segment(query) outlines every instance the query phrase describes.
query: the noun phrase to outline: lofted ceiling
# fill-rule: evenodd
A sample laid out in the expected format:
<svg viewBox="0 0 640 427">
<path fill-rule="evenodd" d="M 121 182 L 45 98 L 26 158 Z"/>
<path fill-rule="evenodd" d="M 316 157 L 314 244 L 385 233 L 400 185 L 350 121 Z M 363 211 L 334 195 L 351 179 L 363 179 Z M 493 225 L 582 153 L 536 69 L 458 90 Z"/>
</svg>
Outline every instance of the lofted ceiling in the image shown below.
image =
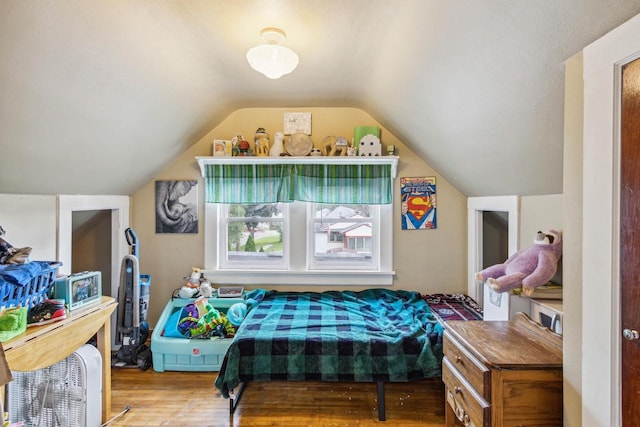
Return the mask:
<svg viewBox="0 0 640 427">
<path fill-rule="evenodd" d="M 31 194 L 132 194 L 235 109 L 250 107 L 352 107 L 364 109 L 409 146 L 466 196 L 516 194 L 525 195 L 562 193 L 564 61 L 607 32 L 640 12 L 640 1 L 623 0 L 251 0 L 1 0 L 0 9 L 0 193 Z M 259 30 L 272 25 L 287 32 L 286 44 L 300 54 L 300 66 L 290 75 L 271 81 L 249 68 L 244 53 L 260 41 Z"/>
</svg>

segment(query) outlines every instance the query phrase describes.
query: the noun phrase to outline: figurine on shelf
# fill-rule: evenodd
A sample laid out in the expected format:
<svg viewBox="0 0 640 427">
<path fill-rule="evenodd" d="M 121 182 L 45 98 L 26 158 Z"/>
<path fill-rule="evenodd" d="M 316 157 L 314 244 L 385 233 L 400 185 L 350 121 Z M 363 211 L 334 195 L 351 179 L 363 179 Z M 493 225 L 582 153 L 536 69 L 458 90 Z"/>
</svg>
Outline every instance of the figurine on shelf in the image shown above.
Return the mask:
<svg viewBox="0 0 640 427">
<path fill-rule="evenodd" d="M 347 150 L 351 145 L 349 141 L 345 137 L 337 136 L 328 136 L 324 138 L 322 143 L 323 153 L 326 156 L 347 156 Z"/>
<path fill-rule="evenodd" d="M 255 152 L 256 156 L 269 156 L 269 135 L 264 128 L 258 128 L 255 134 L 254 141 L 255 148 Z"/>
<path fill-rule="evenodd" d="M 253 154 L 251 153 L 250 152 L 250 146 L 249 142 L 243 139 L 239 143 L 239 156 L 250 156 Z"/>
<path fill-rule="evenodd" d="M 273 144 L 269 151 L 269 156 L 273 157 L 277 157 L 282 155 L 284 152 L 284 133 L 279 131 L 275 133 L 274 140 Z"/>
<path fill-rule="evenodd" d="M 240 142 L 245 139 L 244 138 L 242 134 L 237 134 L 231 139 L 232 151 L 231 149 L 232 156 L 239 156 L 240 154 L 240 146 L 239 148 Z"/>
</svg>

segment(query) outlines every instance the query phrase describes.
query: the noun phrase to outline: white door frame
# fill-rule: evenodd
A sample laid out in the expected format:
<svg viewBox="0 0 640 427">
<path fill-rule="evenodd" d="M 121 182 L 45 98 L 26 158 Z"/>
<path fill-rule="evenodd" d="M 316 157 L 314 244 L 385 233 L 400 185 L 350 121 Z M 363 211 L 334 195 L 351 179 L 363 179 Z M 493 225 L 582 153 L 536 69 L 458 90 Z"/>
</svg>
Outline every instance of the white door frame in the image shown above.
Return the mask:
<svg viewBox="0 0 640 427">
<path fill-rule="evenodd" d="M 57 259 L 63 263 L 59 271 L 63 274 L 72 274 L 72 212 L 77 211 L 100 210 L 111 210 L 111 230 L 112 234 L 111 241 L 111 271 L 112 283 L 117 283 L 120 275 L 120 266 L 122 258 L 128 253 L 124 231 L 129 225 L 129 196 L 95 196 L 73 195 L 58 195 L 58 225 L 57 230 L 58 236 Z M 110 284 L 112 295 L 116 295 L 117 290 Z"/>
<path fill-rule="evenodd" d="M 482 250 L 483 237 L 482 233 L 483 225 L 483 211 L 489 211 L 508 212 L 508 256 L 513 254 L 518 250 L 519 240 L 519 213 L 520 201 L 519 196 L 494 196 L 492 197 L 471 197 L 467 198 L 468 220 L 468 287 L 467 294 L 477 301 L 483 301 L 483 285 L 476 282 L 474 277 L 476 272 L 480 271 L 483 267 Z"/>
<path fill-rule="evenodd" d="M 582 327 L 582 426 L 617 426 L 621 424 L 619 289 L 619 195 L 620 117 L 620 67 L 638 57 L 640 53 L 640 14 L 584 49 L 584 155 L 583 182 Z"/>
<path fill-rule="evenodd" d="M 103 284 L 103 288 L 109 285 L 112 296 L 117 296 L 118 292 L 122 259 L 128 254 L 128 246 L 124 232 L 129 225 L 130 211 L 129 213 L 130 200 L 129 196 L 95 196 L 73 195 L 58 195 L 57 200 L 58 207 L 57 242 L 57 259 L 63 263 L 58 272 L 64 274 L 72 274 L 72 212 L 77 211 L 100 210 L 111 210 L 111 284 Z M 111 331 L 111 344 L 112 350 L 118 349 L 114 342 L 117 319 L 117 310 L 112 314 Z"/>
</svg>

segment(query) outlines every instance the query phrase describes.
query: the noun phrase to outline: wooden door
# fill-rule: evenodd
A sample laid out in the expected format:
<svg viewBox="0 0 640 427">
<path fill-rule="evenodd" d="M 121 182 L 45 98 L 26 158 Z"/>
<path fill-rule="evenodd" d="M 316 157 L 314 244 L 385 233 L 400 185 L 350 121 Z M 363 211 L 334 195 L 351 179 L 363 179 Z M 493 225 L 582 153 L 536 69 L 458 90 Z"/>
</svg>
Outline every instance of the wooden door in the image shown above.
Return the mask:
<svg viewBox="0 0 640 427">
<path fill-rule="evenodd" d="M 621 322 L 622 329 L 640 332 L 640 58 L 624 66 L 622 73 L 621 144 L 620 223 L 620 256 L 621 292 L 620 296 Z M 623 426 L 637 426 L 640 418 L 640 341 L 631 334 L 628 339 L 621 339 L 622 414 Z"/>
</svg>

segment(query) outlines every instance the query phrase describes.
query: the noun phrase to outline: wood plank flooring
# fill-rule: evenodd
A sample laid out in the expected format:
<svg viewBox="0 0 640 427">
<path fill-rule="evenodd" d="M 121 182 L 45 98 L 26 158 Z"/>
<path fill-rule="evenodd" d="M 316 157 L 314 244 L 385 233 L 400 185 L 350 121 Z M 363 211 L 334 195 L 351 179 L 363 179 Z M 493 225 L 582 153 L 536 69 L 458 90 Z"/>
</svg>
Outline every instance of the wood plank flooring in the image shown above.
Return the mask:
<svg viewBox="0 0 640 427">
<path fill-rule="evenodd" d="M 156 372 L 151 369 L 147 371 L 131 368 L 122 369 L 114 368 L 112 372 L 112 402 L 111 415 L 115 416 L 130 405 L 130 410 L 124 415 L 110 423 L 108 427 L 155 426 L 220 427 L 243 426 L 251 427 L 280 426 L 294 427 L 299 426 L 395 426 L 444 426 L 444 389 L 440 378 L 431 379 L 408 383 L 392 383 L 386 385 L 386 422 L 378 422 L 376 385 L 367 383 L 288 382 L 253 382 L 246 388 L 233 417 L 229 417 L 229 401 L 221 396 L 213 384 L 217 374 L 213 372 Z"/>
</svg>

